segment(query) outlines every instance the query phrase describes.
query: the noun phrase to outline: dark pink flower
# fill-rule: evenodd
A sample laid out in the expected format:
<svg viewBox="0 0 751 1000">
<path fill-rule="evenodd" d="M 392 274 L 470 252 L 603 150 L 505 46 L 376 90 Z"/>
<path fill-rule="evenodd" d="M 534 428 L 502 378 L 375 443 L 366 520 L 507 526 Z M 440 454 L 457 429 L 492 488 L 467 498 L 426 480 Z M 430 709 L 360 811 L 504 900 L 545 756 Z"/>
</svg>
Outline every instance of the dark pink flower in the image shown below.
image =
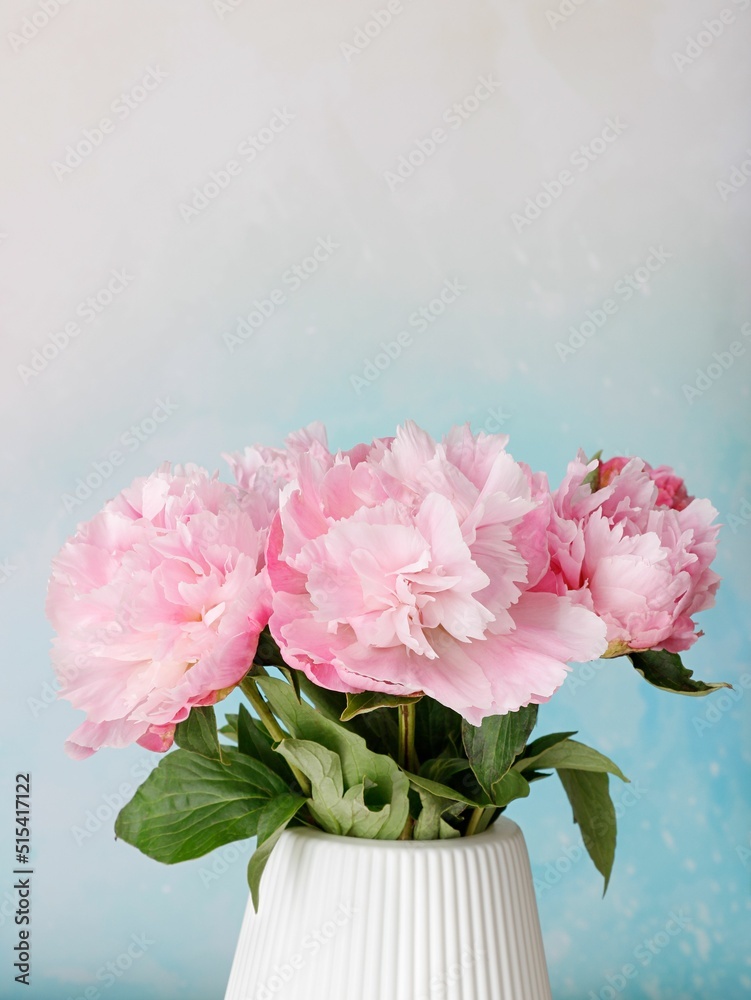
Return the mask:
<svg viewBox="0 0 751 1000">
<path fill-rule="evenodd" d="M 607 625 L 610 655 L 653 648 L 676 652 L 685 650 L 698 638 L 693 615 L 713 605 L 720 579 L 710 567 L 715 555 L 719 526 L 712 523 L 718 513 L 707 500 L 688 498 L 683 482 L 666 466 L 655 470 L 638 458 L 614 459 L 599 466 L 599 488 L 592 490 L 591 477 L 598 469 L 597 460 L 588 463 L 581 452 L 553 496 L 549 527 L 550 567 L 536 589 L 559 594 L 567 593 L 597 613 Z"/>
</svg>

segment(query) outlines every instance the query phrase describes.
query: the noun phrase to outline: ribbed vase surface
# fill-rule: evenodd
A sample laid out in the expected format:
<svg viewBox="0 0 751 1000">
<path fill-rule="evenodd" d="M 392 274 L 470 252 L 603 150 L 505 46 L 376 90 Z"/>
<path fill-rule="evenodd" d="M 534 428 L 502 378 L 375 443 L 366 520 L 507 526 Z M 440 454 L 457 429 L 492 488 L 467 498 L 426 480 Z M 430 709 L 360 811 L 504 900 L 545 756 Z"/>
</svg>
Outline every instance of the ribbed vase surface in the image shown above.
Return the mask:
<svg viewBox="0 0 751 1000">
<path fill-rule="evenodd" d="M 378 841 L 339 837 L 308 829 L 286 831 L 274 849 L 262 880 L 259 914 L 255 915 L 249 900 L 224 1000 L 550 1000 L 551 996 L 528 856 L 520 827 L 504 817 L 478 836 L 444 841 Z"/>
</svg>

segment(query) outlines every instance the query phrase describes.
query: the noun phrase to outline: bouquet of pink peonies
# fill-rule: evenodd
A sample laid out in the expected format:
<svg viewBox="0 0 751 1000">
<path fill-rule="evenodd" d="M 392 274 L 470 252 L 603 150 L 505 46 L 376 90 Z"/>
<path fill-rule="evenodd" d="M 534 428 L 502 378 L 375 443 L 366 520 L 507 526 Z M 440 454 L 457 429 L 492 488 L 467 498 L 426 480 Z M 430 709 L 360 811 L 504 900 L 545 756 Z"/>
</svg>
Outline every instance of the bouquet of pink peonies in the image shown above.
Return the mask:
<svg viewBox="0 0 751 1000">
<path fill-rule="evenodd" d="M 725 685 L 695 681 L 678 656 L 698 639 L 694 615 L 713 604 L 720 578 L 711 570 L 718 530 L 711 502 L 688 496 L 683 481 L 665 466 L 654 469 L 638 458 L 586 459 L 581 452 L 557 489 L 506 452 L 507 438 L 455 428 L 439 443 L 410 421 L 391 437 L 334 454 L 319 423 L 290 436 L 285 449 L 253 448 L 227 457 L 238 484 L 227 485 L 198 467 L 163 468 L 125 489 L 66 543 L 54 562 L 47 611 L 57 633 L 53 655 L 62 695 L 87 715 L 66 745 L 74 758 L 133 743 L 167 754 L 116 819 L 116 835 L 166 864 L 197 857 L 234 840 L 258 837 L 248 874 L 254 901 L 270 851 L 286 826 L 308 825 L 342 836 L 382 839 L 438 839 L 473 835 L 490 826 L 512 800 L 528 796 L 531 784 L 558 772 L 587 848 L 607 887 L 615 851 L 616 827 L 608 774 L 627 781 L 613 761 L 562 732 L 530 740 L 538 710 L 564 683 L 569 662 L 624 655 L 653 686 L 700 696 Z M 218 728 L 214 706 L 238 686 L 248 700 Z"/>
</svg>

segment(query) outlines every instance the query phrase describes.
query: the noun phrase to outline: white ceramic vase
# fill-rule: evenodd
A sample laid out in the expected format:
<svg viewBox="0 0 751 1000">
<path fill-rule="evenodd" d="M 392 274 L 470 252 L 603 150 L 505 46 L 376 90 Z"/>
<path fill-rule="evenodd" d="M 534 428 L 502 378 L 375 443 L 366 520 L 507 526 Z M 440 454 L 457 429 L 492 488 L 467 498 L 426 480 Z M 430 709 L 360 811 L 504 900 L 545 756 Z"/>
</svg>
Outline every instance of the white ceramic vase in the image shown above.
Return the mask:
<svg viewBox="0 0 751 1000">
<path fill-rule="evenodd" d="M 224 1000 L 552 1000 L 530 867 L 522 832 L 514 822 L 502 817 L 484 833 L 468 838 L 439 841 L 380 841 L 338 837 L 302 827 L 284 833 L 274 849 L 262 880 L 258 915 L 249 900 Z"/>
</svg>

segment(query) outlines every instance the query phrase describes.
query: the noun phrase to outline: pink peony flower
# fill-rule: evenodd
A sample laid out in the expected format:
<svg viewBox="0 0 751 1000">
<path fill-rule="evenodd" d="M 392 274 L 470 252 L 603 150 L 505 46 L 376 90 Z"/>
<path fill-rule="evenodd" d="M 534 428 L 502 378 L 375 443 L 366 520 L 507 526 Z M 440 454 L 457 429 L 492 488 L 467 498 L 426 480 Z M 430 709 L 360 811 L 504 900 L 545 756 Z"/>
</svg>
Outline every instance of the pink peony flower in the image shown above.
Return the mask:
<svg viewBox="0 0 751 1000">
<path fill-rule="evenodd" d="M 289 435 L 285 440 L 285 447 L 280 449 L 258 445 L 246 447 L 243 452 L 224 453 L 222 457 L 228 462 L 238 485 L 252 497 L 254 519 L 268 528 L 279 509 L 281 491 L 297 478 L 300 463 L 304 456 L 312 456 L 322 468 L 331 469 L 336 458 L 329 450 L 325 426 L 320 422 L 313 422 L 300 430 Z M 378 442 L 387 445 L 392 439 L 376 439 L 371 446 L 360 444 L 349 450 L 339 454 L 355 463 L 361 461 Z"/>
<path fill-rule="evenodd" d="M 529 590 L 547 570 L 546 518 L 541 501 L 532 497 L 530 478 L 505 450 L 505 436 L 472 435 L 469 428 L 456 428 L 440 444 L 410 422 L 396 436 L 327 460 L 310 452 L 299 459 L 296 481 L 285 489 L 280 513 L 272 526 L 266 559 L 274 593 L 270 628 L 287 662 L 324 687 L 347 692 L 377 691 L 395 694 L 425 693 L 462 714 L 470 723 L 547 700 L 564 681 L 567 659 L 592 659 L 606 650 L 605 627 L 593 613 L 566 596 Z"/>
<path fill-rule="evenodd" d="M 46 610 L 57 632 L 52 657 L 61 683 L 60 694 L 88 715 L 65 746 L 71 756 L 84 759 L 102 746 L 124 746 L 134 742 L 153 750 L 167 750 L 172 744 L 175 725 L 187 717 L 192 706 L 215 704 L 248 670 L 270 611 L 267 577 L 262 565 L 266 531 L 259 530 L 247 508 L 248 498 L 237 487 L 225 485 L 194 465 L 173 470 L 166 463 L 154 475 L 136 480 L 69 540 L 54 560 Z"/>
<path fill-rule="evenodd" d="M 719 526 L 711 524 L 718 513 L 708 501 L 689 498 L 682 480 L 668 467 L 653 469 L 638 458 L 612 460 L 599 466 L 599 490 L 586 481 L 598 467 L 596 460 L 588 464 L 581 452 L 554 495 L 548 534 L 551 559 L 548 571 L 535 588 L 539 591 L 570 595 L 584 606 L 593 609 L 607 625 L 608 655 L 655 648 L 677 653 L 690 647 L 698 636 L 692 616 L 713 605 L 720 578 L 711 569 Z"/>
<path fill-rule="evenodd" d="M 667 507 L 678 510 L 684 509 L 695 498 L 688 495 L 684 481 L 669 466 L 663 466 L 653 469 L 649 464 L 643 463 L 644 469 L 655 484 L 658 490 L 656 502 L 657 507 Z M 616 457 L 604 463 L 599 462 L 599 486 L 604 488 L 632 459 L 628 457 Z"/>
<path fill-rule="evenodd" d="M 254 495 L 259 508 L 264 514 L 269 525 L 278 510 L 280 492 L 288 483 L 296 478 L 299 461 L 305 454 L 310 454 L 327 467 L 333 464 L 334 458 L 328 447 L 326 429 L 321 422 L 313 422 L 304 428 L 289 435 L 285 441 L 286 448 L 271 448 L 258 445 L 246 447 L 243 452 L 225 453 L 221 456 L 227 461 L 239 486 Z"/>
</svg>

